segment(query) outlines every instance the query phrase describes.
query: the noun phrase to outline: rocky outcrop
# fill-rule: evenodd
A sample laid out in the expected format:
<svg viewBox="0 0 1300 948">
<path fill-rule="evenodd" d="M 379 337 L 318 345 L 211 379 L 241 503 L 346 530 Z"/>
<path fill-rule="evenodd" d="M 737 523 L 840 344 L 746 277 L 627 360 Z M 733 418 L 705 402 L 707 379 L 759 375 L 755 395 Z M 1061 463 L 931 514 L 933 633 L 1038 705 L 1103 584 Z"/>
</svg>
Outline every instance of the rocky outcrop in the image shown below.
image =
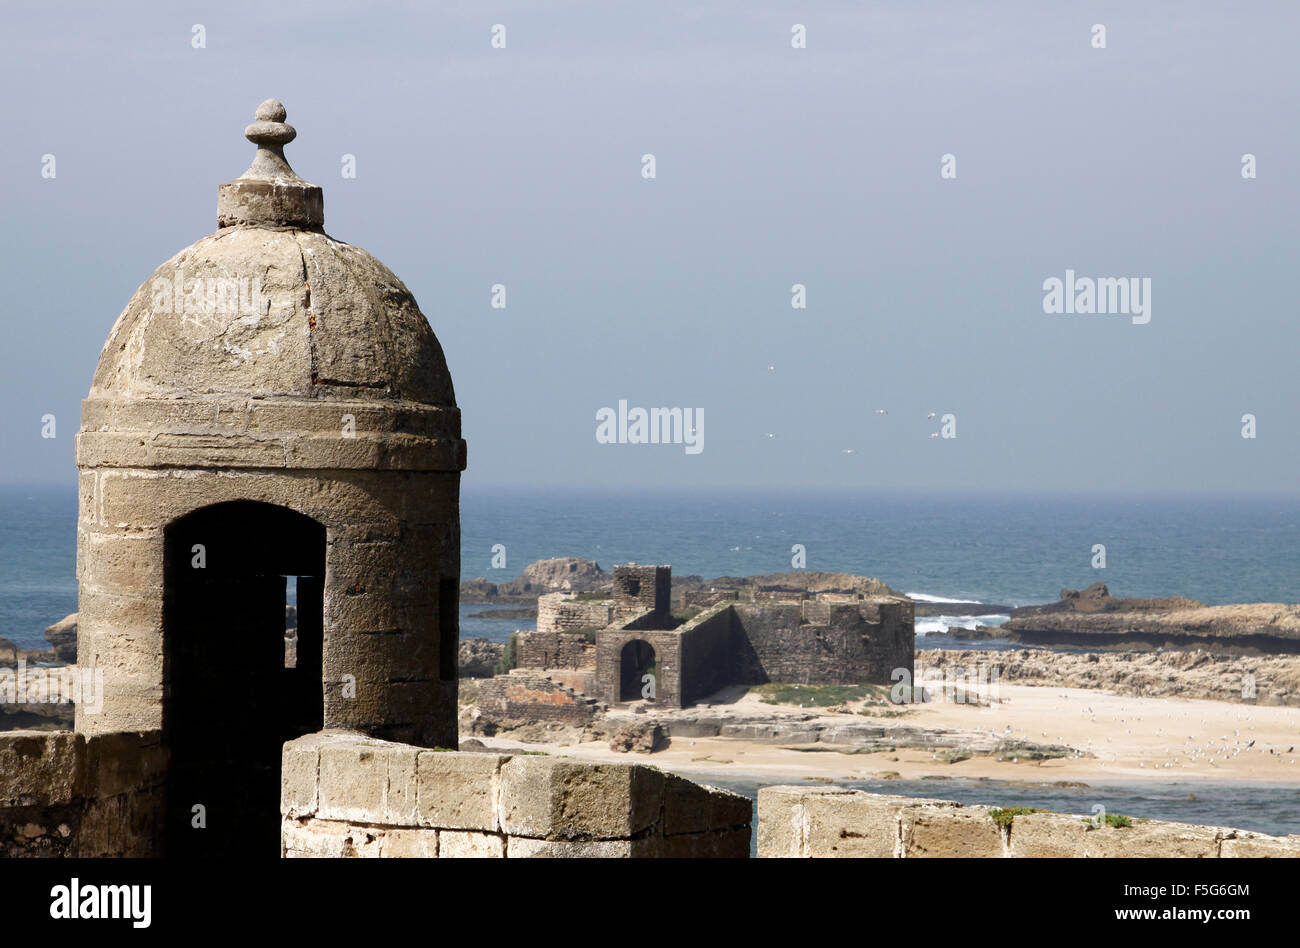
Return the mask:
<svg viewBox="0 0 1300 948">
<path fill-rule="evenodd" d="M 1103 689 L 1117 694 L 1141 697 L 1173 697 L 1229 701 L 1254 704 L 1300 706 L 1300 656 L 1236 656 L 1201 650 L 1069 653 L 1039 649 L 1021 649 L 1009 652 L 934 650 L 919 653 L 927 670 L 942 672 L 948 668 L 986 667 L 996 669 L 1000 682 L 1040 686 Z"/>
<path fill-rule="evenodd" d="M 1010 605 L 982 603 L 956 603 L 942 602 L 938 603 L 915 601 L 914 616 L 919 617 L 1009 615 L 1014 609 Z"/>
<path fill-rule="evenodd" d="M 489 678 L 493 676 L 495 666 L 502 656 L 505 647 L 503 643 L 498 643 L 485 639 L 460 639 L 458 652 L 459 678 Z"/>
<path fill-rule="evenodd" d="M 675 592 L 696 588 L 729 589 L 753 589 L 761 593 L 776 593 L 792 595 L 821 593 L 855 596 L 901 596 L 881 580 L 846 573 L 800 570 L 747 577 L 722 576 L 711 580 L 701 580 L 697 577 L 685 577 L 674 580 Z"/>
<path fill-rule="evenodd" d="M 538 561 L 528 565 L 518 578 L 497 584 L 480 577 L 460 584 L 460 601 L 470 603 L 491 603 L 496 602 L 512 604 L 534 600 L 542 594 L 554 592 L 587 592 L 606 591 L 612 588 L 612 576 L 594 561 L 573 557 L 562 557 Z"/>
<path fill-rule="evenodd" d="M 57 661 L 68 664 L 74 664 L 77 660 L 77 641 L 78 613 L 74 613 L 46 628 L 44 634 L 45 639 L 50 643 Z"/>
<path fill-rule="evenodd" d="M 1111 597 L 1104 584 L 1098 583 L 1083 591 L 1063 590 L 1059 603 L 1016 609 L 1002 629 L 1026 644 L 1094 648 L 1151 649 L 1159 648 L 1204 649 L 1242 654 L 1261 653 L 1300 653 L 1300 606 L 1276 603 L 1258 603 L 1211 606 L 1183 598 L 1142 599 Z"/>
<path fill-rule="evenodd" d="M 623 753 L 633 752 L 642 753 L 651 753 L 666 748 L 669 744 L 668 738 L 663 729 L 656 721 L 637 721 L 627 723 L 619 727 L 608 744 L 611 750 Z"/>
<path fill-rule="evenodd" d="M 1201 602 L 1181 597 L 1144 598 L 1115 597 L 1110 595 L 1108 588 L 1103 582 L 1097 582 L 1083 590 L 1061 589 L 1059 602 L 1035 606 L 1020 607 L 1010 611 L 1011 618 L 1026 619 L 1037 616 L 1066 614 L 1073 615 L 1088 615 L 1121 612 L 1157 613 L 1205 607 Z"/>
</svg>

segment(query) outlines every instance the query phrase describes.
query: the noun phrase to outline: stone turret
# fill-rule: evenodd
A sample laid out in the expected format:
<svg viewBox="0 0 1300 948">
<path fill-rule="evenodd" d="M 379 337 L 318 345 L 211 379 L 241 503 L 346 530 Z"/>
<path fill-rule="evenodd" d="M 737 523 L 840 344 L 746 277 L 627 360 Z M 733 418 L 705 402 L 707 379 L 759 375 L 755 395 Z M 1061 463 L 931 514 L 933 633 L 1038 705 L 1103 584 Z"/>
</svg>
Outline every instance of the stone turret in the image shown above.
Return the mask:
<svg viewBox="0 0 1300 948">
<path fill-rule="evenodd" d="M 456 746 L 459 537 L 458 489 L 466 454 L 451 380 L 440 344 L 407 288 L 375 257 L 325 234 L 322 190 L 295 175 L 282 150 L 296 135 L 279 101 L 267 100 L 244 133 L 258 148 L 249 171 L 218 188 L 218 230 L 164 262 L 137 291 L 109 333 L 83 411 L 76 449 L 80 480 L 78 547 L 80 667 L 104 675 L 102 711 L 77 710 L 77 730 L 86 734 L 160 730 L 174 776 L 168 808 L 188 807 L 202 773 L 212 822 L 257 798 L 274 821 L 281 743 L 325 726 L 426 746 Z M 297 655 L 284 654 L 285 577 L 294 577 L 298 611 Z M 211 786 L 218 771 L 229 775 L 222 787 Z"/>
</svg>

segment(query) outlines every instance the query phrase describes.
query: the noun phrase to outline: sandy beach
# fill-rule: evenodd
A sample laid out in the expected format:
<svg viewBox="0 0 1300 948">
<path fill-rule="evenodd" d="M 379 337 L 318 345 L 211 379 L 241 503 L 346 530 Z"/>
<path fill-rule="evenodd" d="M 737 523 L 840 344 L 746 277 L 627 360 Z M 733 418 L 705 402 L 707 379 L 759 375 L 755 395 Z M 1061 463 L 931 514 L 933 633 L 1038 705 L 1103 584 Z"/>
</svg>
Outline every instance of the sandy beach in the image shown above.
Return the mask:
<svg viewBox="0 0 1300 948">
<path fill-rule="evenodd" d="M 618 753 L 601 740 L 572 744 L 525 744 L 509 737 L 481 739 L 489 747 L 524 747 L 582 759 L 649 763 L 681 774 L 730 774 L 777 780 L 854 780 L 893 775 L 906 780 L 931 776 L 980 777 L 1011 781 L 1104 783 L 1195 779 L 1300 785 L 1300 709 L 1202 700 L 1118 696 L 1092 690 L 1002 684 L 998 702 L 981 707 L 951 703 L 914 704 L 902 718 L 891 718 L 882 723 L 983 732 L 1034 743 L 1068 745 L 1080 755 L 1043 760 L 1003 760 L 977 755 L 951 763 L 940 754 L 908 748 L 872 753 L 854 753 L 851 747 L 828 745 L 777 745 L 730 738 L 675 738 L 667 749 L 652 754 Z M 801 709 L 764 704 L 748 695 L 731 707 L 738 711 L 799 714 Z M 863 722 L 871 717 L 856 714 L 827 714 L 818 720 Z"/>
</svg>

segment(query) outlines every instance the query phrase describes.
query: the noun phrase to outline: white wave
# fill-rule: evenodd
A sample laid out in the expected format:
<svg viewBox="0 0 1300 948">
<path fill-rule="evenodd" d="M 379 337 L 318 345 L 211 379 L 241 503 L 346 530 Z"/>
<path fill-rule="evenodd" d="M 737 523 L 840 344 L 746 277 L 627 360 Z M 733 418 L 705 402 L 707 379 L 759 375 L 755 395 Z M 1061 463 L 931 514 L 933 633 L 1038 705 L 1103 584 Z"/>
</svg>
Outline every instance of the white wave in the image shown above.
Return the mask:
<svg viewBox="0 0 1300 948">
<path fill-rule="evenodd" d="M 996 627 L 1007 621 L 1010 617 L 1005 614 L 988 614 L 976 616 L 939 616 L 918 618 L 915 622 L 915 634 L 919 637 L 934 633 L 940 633 L 956 628 L 972 630 L 980 625 Z"/>
<path fill-rule="evenodd" d="M 909 598 L 917 602 L 934 603 L 978 603 L 978 600 L 954 599 L 913 592 L 904 593 Z"/>
</svg>

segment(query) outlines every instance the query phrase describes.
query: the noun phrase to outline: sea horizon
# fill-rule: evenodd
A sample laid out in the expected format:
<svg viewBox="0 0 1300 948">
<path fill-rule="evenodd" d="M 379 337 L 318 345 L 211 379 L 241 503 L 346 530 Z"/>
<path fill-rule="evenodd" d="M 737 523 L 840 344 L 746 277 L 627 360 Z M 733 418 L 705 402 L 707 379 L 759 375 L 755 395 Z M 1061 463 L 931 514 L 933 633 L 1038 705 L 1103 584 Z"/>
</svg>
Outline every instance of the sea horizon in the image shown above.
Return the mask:
<svg viewBox="0 0 1300 948">
<path fill-rule="evenodd" d="M 1183 596 L 1210 604 L 1300 601 L 1300 499 L 1291 496 L 1041 491 L 1037 493 L 982 491 L 948 494 L 881 489 L 726 490 L 677 486 L 650 491 L 624 488 L 470 488 L 461 491 L 462 581 L 481 577 L 499 583 L 518 577 L 528 563 L 561 555 L 592 559 L 605 569 L 626 562 L 670 564 L 675 576 L 739 576 L 794 571 L 795 545 L 803 546 L 806 569 L 873 576 L 904 593 L 933 601 L 963 601 L 1015 606 L 1054 601 L 1062 588 L 1082 588 L 1099 581 L 1121 596 Z M 25 648 L 43 647 L 43 629 L 76 609 L 76 486 L 0 484 L 0 635 Z M 469 603 L 461 607 L 461 636 L 500 639 L 527 621 L 470 618 L 485 607 Z M 1094 568 L 1097 544 L 1105 546 L 1105 568 Z"/>
</svg>

